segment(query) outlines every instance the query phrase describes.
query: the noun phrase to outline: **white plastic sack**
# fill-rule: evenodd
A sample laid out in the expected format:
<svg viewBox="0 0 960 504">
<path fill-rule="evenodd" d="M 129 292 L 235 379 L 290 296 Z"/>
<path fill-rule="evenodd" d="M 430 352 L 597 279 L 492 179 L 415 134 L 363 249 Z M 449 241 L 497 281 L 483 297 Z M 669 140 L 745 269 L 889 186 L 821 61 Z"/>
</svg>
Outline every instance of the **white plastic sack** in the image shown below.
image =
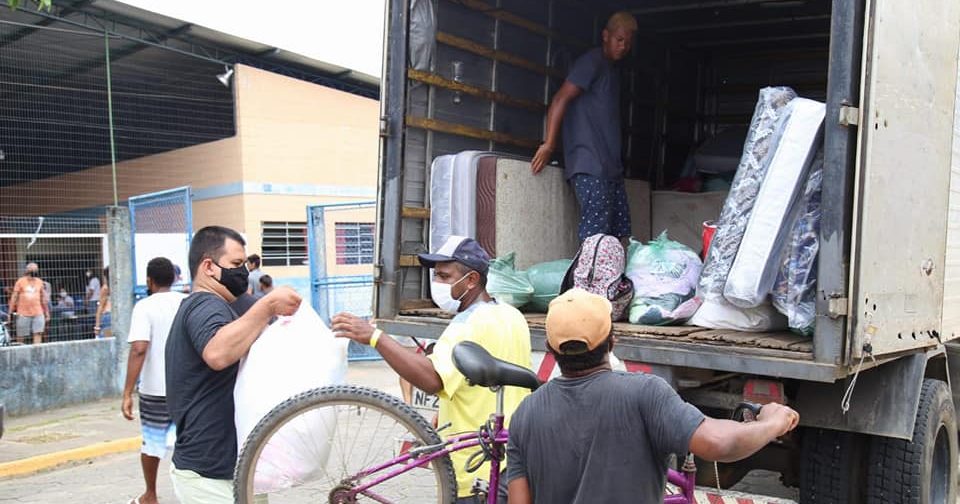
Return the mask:
<svg viewBox="0 0 960 504">
<path fill-rule="evenodd" d="M 699 309 L 689 320 L 689 324 L 712 329 L 724 329 L 751 332 L 762 332 L 784 330 L 787 326 L 787 319 L 767 303 L 754 308 L 740 308 L 733 305 L 721 298 L 716 299 L 704 299 Z"/>
<path fill-rule="evenodd" d="M 782 248 L 790 231 L 790 216 L 798 197 L 802 193 L 809 167 L 816 151 L 825 112 L 825 104 L 802 98 L 795 98 L 790 104 L 792 111 L 765 177 L 758 193 L 734 261 L 729 271 L 723 293 L 726 300 L 739 307 L 750 308 L 758 306 L 763 303 L 774 286 L 779 268 Z"/>
<path fill-rule="evenodd" d="M 240 448 L 260 420 L 275 407 L 290 397 L 315 388 L 344 383 L 347 366 L 347 340 L 335 337 L 313 308 L 304 303 L 293 316 L 281 318 L 268 326 L 251 348 L 247 356 L 241 363 L 234 392 L 236 429 Z M 331 408 L 309 412 L 288 423 L 272 436 L 260 455 L 254 480 L 255 493 L 265 493 L 291 487 L 318 476 L 323 472 L 330 449 L 328 440 L 336 426 L 336 419 Z"/>
</svg>

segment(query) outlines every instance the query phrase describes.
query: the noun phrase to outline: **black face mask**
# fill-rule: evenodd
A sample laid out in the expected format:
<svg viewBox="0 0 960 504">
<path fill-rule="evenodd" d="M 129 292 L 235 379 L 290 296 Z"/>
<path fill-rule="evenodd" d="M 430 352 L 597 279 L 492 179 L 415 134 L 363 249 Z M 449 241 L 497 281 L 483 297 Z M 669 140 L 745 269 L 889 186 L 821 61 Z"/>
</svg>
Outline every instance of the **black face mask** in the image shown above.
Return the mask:
<svg viewBox="0 0 960 504">
<path fill-rule="evenodd" d="M 217 281 L 226 288 L 234 297 L 238 297 L 247 291 L 248 287 L 248 280 L 249 272 L 245 265 L 233 268 L 226 268 L 217 264 L 221 269 L 221 276 Z"/>
<path fill-rule="evenodd" d="M 37 272 L 31 270 L 26 272 L 26 275 L 31 277 L 35 277 L 37 276 Z"/>
</svg>

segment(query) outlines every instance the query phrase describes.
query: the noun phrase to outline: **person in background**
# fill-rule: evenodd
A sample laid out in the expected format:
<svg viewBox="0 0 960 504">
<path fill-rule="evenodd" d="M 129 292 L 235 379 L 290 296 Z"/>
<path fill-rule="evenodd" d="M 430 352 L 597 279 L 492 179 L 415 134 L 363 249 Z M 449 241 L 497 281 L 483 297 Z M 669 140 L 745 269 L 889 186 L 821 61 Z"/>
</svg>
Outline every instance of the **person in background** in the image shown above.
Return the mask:
<svg viewBox="0 0 960 504">
<path fill-rule="evenodd" d="M 249 271 L 248 282 L 248 288 L 247 292 L 255 297 L 263 293 L 259 280 L 265 273 L 260 269 L 261 259 L 259 255 L 255 254 L 252 254 L 247 257 L 247 267 Z"/>
<path fill-rule="evenodd" d="M 112 323 L 109 281 L 109 267 L 103 268 L 103 283 L 100 291 L 95 318 L 94 333 L 95 337 L 100 339 L 112 336 L 112 330 L 111 325 Z"/>
<path fill-rule="evenodd" d="M 48 301 L 50 297 L 45 291 L 45 282 L 39 278 L 39 266 L 32 262 L 27 264 L 24 275 L 15 283 L 10 302 L 10 314 L 15 317 L 15 338 L 17 343 L 23 343 L 26 338 L 32 336 L 33 345 L 42 343 L 45 326 L 50 317 L 50 309 Z"/>
<path fill-rule="evenodd" d="M 627 201 L 621 155 L 620 92 L 619 74 L 614 65 L 630 52 L 638 24 L 632 14 L 621 11 L 611 16 L 602 32 L 602 46 L 586 52 L 574 62 L 566 79 L 551 101 L 547 114 L 546 138 L 535 154 L 531 163 L 532 172 L 537 175 L 551 159 L 562 134 L 564 154 L 564 176 L 573 189 L 579 204 L 580 216 L 578 235 L 581 242 L 590 236 L 600 233 L 616 236 L 626 242 L 631 233 L 630 213 Z"/>
<path fill-rule="evenodd" d="M 173 265 L 175 272 L 175 278 L 173 286 L 180 286 L 179 291 L 184 293 L 189 294 L 191 290 L 191 286 L 190 283 L 183 283 L 182 275 L 180 266 L 176 264 Z"/>
<path fill-rule="evenodd" d="M 146 488 L 143 494 L 132 501 L 137 504 L 154 504 L 158 502 L 156 488 L 158 470 L 160 461 L 172 447 L 176 432 L 168 411 L 166 397 L 165 364 L 166 341 L 174 318 L 186 293 L 170 291 L 175 275 L 173 264 L 165 257 L 158 257 L 150 260 L 147 266 L 147 287 L 149 295 L 134 306 L 128 340 L 130 344 L 129 356 L 121 409 L 123 416 L 128 420 L 133 420 L 133 392 L 139 378 L 137 390 L 143 443 L 140 460 Z"/>
<path fill-rule="evenodd" d="M 87 280 L 84 302 L 84 308 L 87 313 L 96 311 L 100 297 L 101 285 L 100 279 L 94 274 L 92 269 L 87 269 L 85 273 Z"/>
<path fill-rule="evenodd" d="M 261 293 L 256 297 L 261 297 L 267 294 L 273 290 L 273 281 L 271 276 L 267 274 L 263 274 L 259 280 L 259 285 Z"/>
<path fill-rule="evenodd" d="M 62 318 L 73 318 L 76 316 L 75 311 L 75 301 L 69 294 L 64 287 L 61 286 L 57 295 L 57 301 L 52 310 L 53 312 L 57 314 Z"/>
</svg>

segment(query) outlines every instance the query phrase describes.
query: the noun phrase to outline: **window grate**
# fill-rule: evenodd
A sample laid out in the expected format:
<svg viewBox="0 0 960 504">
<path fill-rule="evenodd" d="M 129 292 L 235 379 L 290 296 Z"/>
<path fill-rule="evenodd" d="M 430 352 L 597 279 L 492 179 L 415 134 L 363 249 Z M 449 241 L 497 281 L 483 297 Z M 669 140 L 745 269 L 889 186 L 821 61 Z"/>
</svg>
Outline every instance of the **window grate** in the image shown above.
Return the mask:
<svg viewBox="0 0 960 504">
<path fill-rule="evenodd" d="M 336 222 L 335 226 L 336 246 L 336 265 L 352 265 L 373 264 L 374 244 L 374 223 L 346 222 Z"/>
<path fill-rule="evenodd" d="M 262 222 L 261 233 L 261 260 L 263 266 L 298 266 L 307 264 L 308 260 L 307 241 L 307 227 L 305 222 Z"/>
</svg>

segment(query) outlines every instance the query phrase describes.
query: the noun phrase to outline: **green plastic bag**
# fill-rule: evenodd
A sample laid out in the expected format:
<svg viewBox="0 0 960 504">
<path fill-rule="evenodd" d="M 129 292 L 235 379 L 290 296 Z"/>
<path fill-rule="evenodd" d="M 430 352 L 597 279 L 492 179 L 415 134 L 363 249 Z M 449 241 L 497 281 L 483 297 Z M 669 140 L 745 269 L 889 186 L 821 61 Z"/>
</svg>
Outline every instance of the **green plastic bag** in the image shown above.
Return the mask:
<svg viewBox="0 0 960 504">
<path fill-rule="evenodd" d="M 559 295 L 560 286 L 567 271 L 572 263 L 572 259 L 562 259 L 554 261 L 540 263 L 530 267 L 526 272 L 534 290 L 531 302 L 527 307 L 528 311 L 546 312 L 551 301 Z"/>
<path fill-rule="evenodd" d="M 489 267 L 487 283 L 487 292 L 498 301 L 519 308 L 529 303 L 534 293 L 534 288 L 524 271 L 515 271 L 514 262 L 515 254 L 513 252 L 491 260 Z"/>
</svg>

